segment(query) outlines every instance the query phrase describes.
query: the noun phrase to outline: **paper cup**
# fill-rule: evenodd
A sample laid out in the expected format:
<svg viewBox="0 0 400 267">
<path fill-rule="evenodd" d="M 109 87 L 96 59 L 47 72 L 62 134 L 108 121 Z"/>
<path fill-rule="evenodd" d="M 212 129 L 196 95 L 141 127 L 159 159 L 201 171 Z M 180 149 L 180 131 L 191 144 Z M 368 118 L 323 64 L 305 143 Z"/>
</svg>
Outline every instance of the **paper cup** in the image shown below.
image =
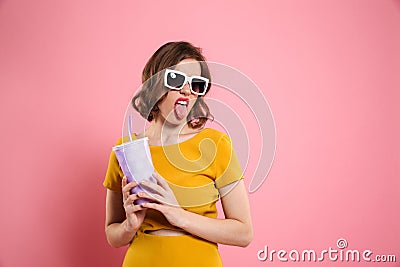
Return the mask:
<svg viewBox="0 0 400 267">
<path fill-rule="evenodd" d="M 135 182 L 139 183 L 144 180 L 148 180 L 152 182 L 156 182 L 152 175 L 154 171 L 154 166 L 153 166 L 147 137 L 142 138 L 138 139 L 113 147 L 113 148 L 120 166 L 124 174 L 127 178 L 128 182 Z M 130 190 L 132 194 L 136 194 L 139 192 L 145 192 L 139 185 Z M 137 205 L 148 201 L 144 199 L 140 199 L 134 202 Z"/>
</svg>

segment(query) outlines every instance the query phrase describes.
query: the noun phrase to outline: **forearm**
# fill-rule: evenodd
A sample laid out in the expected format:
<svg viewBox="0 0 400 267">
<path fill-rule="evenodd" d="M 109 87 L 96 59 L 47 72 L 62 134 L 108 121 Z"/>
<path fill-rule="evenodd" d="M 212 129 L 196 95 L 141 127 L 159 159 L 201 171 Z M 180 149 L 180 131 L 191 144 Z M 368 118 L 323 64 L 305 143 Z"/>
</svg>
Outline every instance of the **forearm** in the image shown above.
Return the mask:
<svg viewBox="0 0 400 267">
<path fill-rule="evenodd" d="M 177 226 L 192 234 L 215 243 L 245 247 L 251 242 L 253 235 L 251 221 L 242 221 L 235 219 L 222 219 L 205 217 L 188 211 L 182 210 L 182 218 Z"/>
<path fill-rule="evenodd" d="M 143 185 L 160 194 L 161 200 L 145 193 L 139 193 L 139 196 L 157 201 L 157 202 L 172 203 L 176 205 L 168 205 L 160 203 L 151 203 L 147 202 L 142 204 L 143 207 L 157 210 L 162 213 L 171 224 L 184 230 L 192 234 L 212 242 L 245 247 L 250 243 L 253 237 L 252 226 L 249 204 L 243 181 L 227 185 L 219 189 L 222 196 L 221 201 L 226 219 L 211 218 L 187 211 L 179 206 L 171 190 L 162 178 L 156 175 L 154 176 L 163 187 L 162 189 L 157 188 L 161 186 L 152 186 L 147 183 Z"/>
<path fill-rule="evenodd" d="M 105 231 L 108 242 L 112 247 L 121 247 L 129 244 L 137 232 L 135 231 L 128 230 L 128 227 L 126 226 L 127 222 L 126 220 L 121 223 L 113 223 L 107 226 Z"/>
</svg>

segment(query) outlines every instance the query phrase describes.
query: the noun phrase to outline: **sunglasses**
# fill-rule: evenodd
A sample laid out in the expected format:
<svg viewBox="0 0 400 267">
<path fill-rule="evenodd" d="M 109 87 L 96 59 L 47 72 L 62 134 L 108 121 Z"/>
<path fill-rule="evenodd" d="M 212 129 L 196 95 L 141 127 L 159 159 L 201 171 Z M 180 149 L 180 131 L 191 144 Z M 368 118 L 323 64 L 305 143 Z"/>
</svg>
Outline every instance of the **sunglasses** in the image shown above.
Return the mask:
<svg viewBox="0 0 400 267">
<path fill-rule="evenodd" d="M 206 78 L 201 76 L 193 76 L 189 77 L 184 73 L 176 70 L 166 69 L 164 79 L 164 85 L 168 88 L 174 90 L 180 90 L 184 87 L 187 82 L 189 82 L 191 93 L 195 94 L 196 95 L 204 95 L 207 91 L 208 87 L 209 79 Z"/>
</svg>

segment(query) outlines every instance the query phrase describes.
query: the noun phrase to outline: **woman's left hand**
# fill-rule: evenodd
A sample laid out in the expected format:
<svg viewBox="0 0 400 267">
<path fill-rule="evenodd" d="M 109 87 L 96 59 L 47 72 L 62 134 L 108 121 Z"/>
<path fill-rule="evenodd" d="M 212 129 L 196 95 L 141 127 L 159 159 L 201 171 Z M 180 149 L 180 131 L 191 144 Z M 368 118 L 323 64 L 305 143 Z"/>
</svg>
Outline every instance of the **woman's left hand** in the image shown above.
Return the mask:
<svg viewBox="0 0 400 267">
<path fill-rule="evenodd" d="M 179 227 L 182 225 L 183 217 L 185 210 L 181 208 L 174 194 L 165 179 L 158 174 L 159 173 L 153 172 L 152 176 L 156 181 L 156 183 L 144 180 L 140 184 L 141 187 L 147 191 L 151 192 L 153 193 L 148 193 L 142 192 L 138 193 L 138 197 L 152 200 L 157 203 L 144 203 L 140 205 L 145 208 L 149 208 L 160 211 L 172 225 Z"/>
</svg>

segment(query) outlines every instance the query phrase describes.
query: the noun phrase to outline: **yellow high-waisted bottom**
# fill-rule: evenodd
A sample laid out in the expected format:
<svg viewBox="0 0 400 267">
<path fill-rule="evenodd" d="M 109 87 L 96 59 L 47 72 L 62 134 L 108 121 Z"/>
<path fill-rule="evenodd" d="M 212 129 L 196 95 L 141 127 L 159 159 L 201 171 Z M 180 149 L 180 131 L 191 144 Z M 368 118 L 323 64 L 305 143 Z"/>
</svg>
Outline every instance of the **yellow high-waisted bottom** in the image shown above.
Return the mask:
<svg viewBox="0 0 400 267">
<path fill-rule="evenodd" d="M 223 266 L 217 245 L 194 237 L 190 235 L 170 236 L 160 236 L 148 234 L 142 232 L 138 232 L 128 249 L 125 256 L 123 267 L 134 267 L 138 266 L 143 267 L 178 267 L 182 266 L 187 267 L 189 266 L 194 267 L 219 267 Z"/>
</svg>

